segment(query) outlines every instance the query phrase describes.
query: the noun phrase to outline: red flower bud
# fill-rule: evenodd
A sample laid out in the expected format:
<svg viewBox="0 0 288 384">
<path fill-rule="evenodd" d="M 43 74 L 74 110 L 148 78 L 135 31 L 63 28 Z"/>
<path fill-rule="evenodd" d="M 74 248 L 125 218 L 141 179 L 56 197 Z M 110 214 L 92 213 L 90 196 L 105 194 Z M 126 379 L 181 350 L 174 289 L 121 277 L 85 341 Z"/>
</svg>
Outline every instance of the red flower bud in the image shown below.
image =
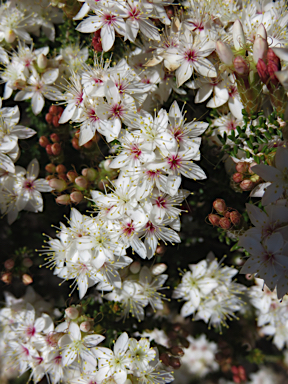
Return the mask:
<svg viewBox="0 0 288 384">
<path fill-rule="evenodd" d="M 214 208 L 217 212 L 218 213 L 224 215 L 227 209 L 227 207 L 225 201 L 222 199 L 219 198 L 217 199 L 213 202 L 213 206 Z"/>
<path fill-rule="evenodd" d="M 215 214 L 209 214 L 208 217 L 208 219 L 213 226 L 219 226 L 220 216 L 219 216 Z"/>
<path fill-rule="evenodd" d="M 239 183 L 244 179 L 244 177 L 242 173 L 234 173 L 232 177 L 234 182 Z"/>
<path fill-rule="evenodd" d="M 56 171 L 58 173 L 64 173 L 66 172 L 66 168 L 63 164 L 59 164 L 58 166 L 57 164 Z"/>
<path fill-rule="evenodd" d="M 56 202 L 59 204 L 64 205 L 69 205 L 70 203 L 70 196 L 67 194 L 63 194 L 65 195 L 61 195 L 56 198 Z"/>
<path fill-rule="evenodd" d="M 53 115 L 57 115 L 58 113 L 58 109 L 59 107 L 55 105 L 51 105 L 53 106 L 50 106 L 49 111 L 49 113 Z"/>
<path fill-rule="evenodd" d="M 240 225 L 242 216 L 239 212 L 235 211 L 231 211 L 233 212 L 230 212 L 230 219 L 233 225 L 237 226 Z"/>
<path fill-rule="evenodd" d="M 82 176 L 80 176 L 75 179 L 75 184 L 82 189 L 86 189 L 88 185 L 88 180 Z"/>
<path fill-rule="evenodd" d="M 82 146 L 87 149 L 88 149 L 92 147 L 94 143 L 93 142 L 91 139 L 90 141 L 89 141 Z"/>
<path fill-rule="evenodd" d="M 247 172 L 249 165 L 249 163 L 243 162 L 239 162 L 238 164 L 237 162 L 236 168 L 237 172 L 242 173 L 243 173 Z"/>
<path fill-rule="evenodd" d="M 45 116 L 45 119 L 48 124 L 51 124 L 53 119 L 53 115 L 51 113 L 47 113 Z"/>
<path fill-rule="evenodd" d="M 52 123 L 54 127 L 59 127 L 59 117 L 58 116 L 54 116 L 52 120 Z"/>
<path fill-rule="evenodd" d="M 56 169 L 55 165 L 52 163 L 48 164 L 45 166 L 45 169 L 47 172 L 53 174 L 51 173 L 55 173 Z"/>
<path fill-rule="evenodd" d="M 224 217 L 220 219 L 219 222 L 220 227 L 226 230 L 230 229 L 231 227 L 231 222 L 228 218 Z"/>
<path fill-rule="evenodd" d="M 179 358 L 174 357 L 170 357 L 169 360 L 169 365 L 173 367 L 174 369 L 178 369 L 182 366 L 181 365 Z"/>
<path fill-rule="evenodd" d="M 58 178 L 62 180 L 67 181 L 67 177 L 65 173 L 59 173 L 58 176 Z"/>
<path fill-rule="evenodd" d="M 74 182 L 77 176 L 78 176 L 77 172 L 73 171 L 68 171 L 66 175 L 68 179 L 70 182 Z"/>
<path fill-rule="evenodd" d="M 53 132 L 50 136 L 50 138 L 53 143 L 60 142 L 60 139 L 58 134 L 54 133 Z"/>
<path fill-rule="evenodd" d="M 240 184 L 240 188 L 244 191 L 249 191 L 253 189 L 254 185 L 254 183 L 249 179 L 244 179 Z"/>
<path fill-rule="evenodd" d="M 44 178 L 48 181 L 54 178 L 54 175 L 49 175 Z"/>
<path fill-rule="evenodd" d="M 64 180 L 56 179 L 58 178 L 54 178 L 50 180 L 49 179 L 49 184 L 51 188 L 55 189 L 56 191 L 61 192 L 67 188 L 67 185 L 65 181 Z"/>
<path fill-rule="evenodd" d="M 268 72 L 270 76 L 270 82 L 275 85 L 277 85 L 279 84 L 279 80 L 276 78 L 275 73 L 276 72 L 281 70 L 281 65 L 280 60 L 275 54 L 272 49 L 269 48 L 267 54 L 267 62 L 268 60 L 267 66 Z"/>
<path fill-rule="evenodd" d="M 52 151 L 52 146 L 53 145 L 49 144 L 45 146 L 47 147 L 45 148 L 48 155 L 52 155 L 53 154 Z"/>
<path fill-rule="evenodd" d="M 233 63 L 234 65 L 234 69 L 237 74 L 242 77 L 247 77 L 249 74 L 249 65 L 246 61 L 242 56 L 238 56 L 234 59 Z"/>
<path fill-rule="evenodd" d="M 78 143 L 79 143 L 79 141 L 75 136 L 72 140 L 72 145 L 74 149 L 79 150 L 80 150 L 80 147 Z"/>
<path fill-rule="evenodd" d="M 259 76 L 261 80 L 264 84 L 268 84 L 267 83 L 269 79 L 269 75 L 267 67 L 263 59 L 259 58 L 258 62 L 256 66 Z"/>
<path fill-rule="evenodd" d="M 101 36 L 100 34 L 101 32 L 100 28 L 98 31 L 94 32 L 94 35 L 92 41 L 92 45 L 93 49 L 97 52 L 102 52 L 103 48 L 102 49 Z"/>
<path fill-rule="evenodd" d="M 91 325 L 89 321 L 85 321 L 81 323 L 80 326 L 80 330 L 83 332 L 89 332 L 91 328 Z"/>
<path fill-rule="evenodd" d="M 228 211 L 226 212 L 224 217 L 229 219 L 230 217 L 230 212 Z"/>
<path fill-rule="evenodd" d="M 51 147 L 52 154 L 55 156 L 59 155 L 61 153 L 62 149 L 60 144 L 58 143 L 54 143 Z"/>
<path fill-rule="evenodd" d="M 70 194 L 70 198 L 72 202 L 77 204 L 81 202 L 82 201 L 84 197 L 82 193 L 79 191 L 75 191 Z"/>
<path fill-rule="evenodd" d="M 39 138 L 39 142 L 40 146 L 44 148 L 50 143 L 48 138 L 44 136 L 42 136 Z"/>
<path fill-rule="evenodd" d="M 169 357 L 167 353 L 163 353 L 161 354 L 160 354 L 159 358 L 162 363 L 168 367 L 170 364 L 169 365 L 170 361 Z"/>
</svg>

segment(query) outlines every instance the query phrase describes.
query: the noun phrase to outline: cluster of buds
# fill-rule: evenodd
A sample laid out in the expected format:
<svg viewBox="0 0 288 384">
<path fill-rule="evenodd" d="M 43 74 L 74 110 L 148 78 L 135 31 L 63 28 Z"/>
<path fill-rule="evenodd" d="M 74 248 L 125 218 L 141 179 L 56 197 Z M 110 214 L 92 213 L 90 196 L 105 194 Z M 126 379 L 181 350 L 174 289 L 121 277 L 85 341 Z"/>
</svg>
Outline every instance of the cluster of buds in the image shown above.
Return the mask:
<svg viewBox="0 0 288 384">
<path fill-rule="evenodd" d="M 65 309 L 65 315 L 66 321 L 70 322 L 72 321 L 78 324 L 81 331 L 85 333 L 90 332 L 94 327 L 94 319 L 88 317 L 83 313 L 83 309 L 80 305 L 75 306 L 71 306 Z"/>
<path fill-rule="evenodd" d="M 261 181 L 261 180 L 260 176 L 259 176 L 253 172 L 252 167 L 257 164 L 254 162 L 250 163 L 246 162 L 239 162 L 236 166 L 236 170 L 237 172 L 232 175 L 232 179 L 235 184 L 236 182 L 237 186 L 239 186 L 242 191 L 250 191 L 256 187 Z"/>
<path fill-rule="evenodd" d="M 245 370 L 243 366 L 232 366 L 231 369 L 231 371 L 233 375 L 233 379 L 234 383 L 246 383 L 247 379 Z"/>
<path fill-rule="evenodd" d="M 94 33 L 91 44 L 94 51 L 98 52 L 102 52 L 103 50 L 101 40 L 101 34 L 100 36 L 101 31 L 100 29 L 95 32 Z"/>
<path fill-rule="evenodd" d="M 213 207 L 217 213 L 217 214 L 212 213 L 208 215 L 208 219 L 213 226 L 216 226 L 221 228 L 225 230 L 229 230 L 233 227 L 240 227 L 242 220 L 242 215 L 236 210 L 227 207 L 225 202 L 223 199 L 217 198 L 213 203 Z"/>
<path fill-rule="evenodd" d="M 33 262 L 31 258 L 31 252 L 24 247 L 15 252 L 15 255 L 4 262 L 4 270 L 1 275 L 1 280 L 6 284 L 11 284 L 14 276 L 20 278 L 25 285 L 29 285 L 34 281 L 29 270 L 33 265 Z"/>
<path fill-rule="evenodd" d="M 41 136 L 39 139 L 39 143 L 46 151 L 49 156 L 53 157 L 57 157 L 61 155 L 62 153 L 62 147 L 60 142 L 60 138 L 58 134 L 56 133 L 52 133 L 50 136 L 50 140 L 45 136 Z"/>
<path fill-rule="evenodd" d="M 164 365 L 172 367 L 174 369 L 178 369 L 181 367 L 181 363 L 180 359 L 184 354 L 183 348 L 189 348 L 189 342 L 187 339 L 189 333 L 183 329 L 183 327 L 181 324 L 175 323 L 170 331 L 167 333 L 171 347 L 160 353 L 160 359 Z"/>
<path fill-rule="evenodd" d="M 51 107 L 50 105 L 49 112 L 45 115 L 45 119 L 48 124 L 52 125 L 56 128 L 59 127 L 59 120 L 63 112 L 63 108 L 59 106 L 53 105 Z"/>
</svg>

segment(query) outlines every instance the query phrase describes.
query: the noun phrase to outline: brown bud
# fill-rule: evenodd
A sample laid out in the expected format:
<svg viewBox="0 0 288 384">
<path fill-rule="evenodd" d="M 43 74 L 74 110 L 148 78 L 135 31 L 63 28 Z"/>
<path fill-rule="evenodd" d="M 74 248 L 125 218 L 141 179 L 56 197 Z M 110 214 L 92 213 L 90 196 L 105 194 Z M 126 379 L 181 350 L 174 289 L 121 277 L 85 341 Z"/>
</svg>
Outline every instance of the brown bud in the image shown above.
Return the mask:
<svg viewBox="0 0 288 384">
<path fill-rule="evenodd" d="M 72 202 L 77 204 L 81 202 L 82 201 L 84 197 L 82 193 L 79 191 L 75 191 L 70 194 L 70 198 Z"/>
<path fill-rule="evenodd" d="M 85 177 L 81 176 L 78 176 L 75 180 L 75 184 L 82 189 L 86 189 L 88 185 L 88 181 Z"/>
<path fill-rule="evenodd" d="M 52 154 L 55 156 L 59 155 L 61 153 L 62 149 L 60 144 L 58 143 L 54 143 L 51 147 Z"/>
<path fill-rule="evenodd" d="M 156 250 L 156 254 L 159 255 L 163 255 L 165 253 L 166 249 L 165 245 L 163 244 L 161 244 L 157 246 Z"/>
<path fill-rule="evenodd" d="M 48 124 L 51 124 L 53 119 L 53 115 L 51 113 L 47 113 L 45 116 L 45 119 Z"/>
<path fill-rule="evenodd" d="M 213 226 L 219 226 L 220 216 L 219 216 L 215 214 L 209 214 L 208 217 L 208 219 Z"/>
<path fill-rule="evenodd" d="M 236 166 L 236 168 L 237 172 L 242 173 L 243 173 L 247 172 L 249 165 L 249 163 L 245 162 L 238 162 Z"/>
<path fill-rule="evenodd" d="M 217 199 L 213 202 L 213 206 L 214 208 L 217 212 L 218 213 L 224 215 L 227 209 L 227 207 L 225 201 L 222 199 L 219 198 Z"/>
<path fill-rule="evenodd" d="M 178 346 L 175 346 L 170 349 L 172 355 L 179 356 L 180 356 L 180 357 L 184 355 L 184 352 L 182 348 Z"/>
<path fill-rule="evenodd" d="M 231 227 L 231 222 L 228 218 L 224 217 L 220 219 L 219 222 L 220 227 L 226 230 L 230 229 Z"/>
<path fill-rule="evenodd" d="M 24 258 L 22 263 L 24 267 L 29 268 L 33 265 L 33 260 L 32 262 L 31 258 L 26 257 Z"/>
<path fill-rule="evenodd" d="M 9 270 L 13 268 L 15 264 L 14 260 L 12 259 L 7 259 L 4 263 L 4 265 L 5 269 Z"/>
<path fill-rule="evenodd" d="M 160 354 L 159 358 L 162 363 L 168 367 L 170 365 L 170 361 L 169 357 L 167 353 L 163 353 L 161 354 Z"/>
<path fill-rule="evenodd" d="M 60 142 L 60 138 L 58 134 L 54 133 L 53 132 L 50 136 L 50 138 L 53 143 Z"/>
<path fill-rule="evenodd" d="M 181 365 L 179 358 L 173 357 L 173 356 L 169 358 L 169 365 L 173 367 L 174 369 L 178 369 L 182 366 Z"/>
<path fill-rule="evenodd" d="M 44 148 L 50 143 L 48 138 L 44 136 L 42 136 L 39 138 L 39 142 L 40 146 Z"/>
<path fill-rule="evenodd" d="M 52 145 L 50 144 L 48 144 L 45 148 L 48 155 L 53 155 L 52 150 Z"/>
<path fill-rule="evenodd" d="M 73 171 L 68 171 L 66 175 L 68 179 L 70 182 L 74 182 L 74 181 L 78 175 L 77 172 Z"/>
<path fill-rule="evenodd" d="M 58 173 L 64 173 L 66 172 L 66 168 L 63 164 L 59 164 L 58 166 L 57 164 L 56 171 Z"/>
<path fill-rule="evenodd" d="M 240 188 L 244 191 L 249 191 L 253 189 L 254 185 L 254 183 L 249 179 L 244 179 L 240 184 Z"/>
<path fill-rule="evenodd" d="M 52 163 L 48 164 L 45 166 L 45 169 L 47 172 L 53 174 L 51 173 L 55 173 L 56 169 L 55 165 Z"/>
<path fill-rule="evenodd" d="M 22 281 L 25 285 L 29 285 L 29 284 L 33 283 L 33 280 L 31 276 L 27 274 L 23 274 L 22 277 Z"/>
<path fill-rule="evenodd" d="M 49 184 L 51 188 L 55 189 L 56 191 L 60 192 L 66 189 L 67 187 L 67 185 L 65 181 L 64 180 L 60 180 L 56 178 L 52 178 L 54 179 L 49 180 Z"/>
<path fill-rule="evenodd" d="M 240 183 L 244 178 L 243 174 L 238 172 L 238 173 L 233 174 L 233 175 L 232 177 L 234 182 L 236 183 Z"/>
<path fill-rule="evenodd" d="M 247 77 L 249 74 L 249 65 L 245 59 L 241 56 L 236 56 L 233 62 L 235 72 L 241 77 Z"/>
<path fill-rule="evenodd" d="M 70 196 L 67 194 L 63 194 L 65 195 L 61 195 L 56 198 L 56 202 L 61 205 L 69 205 L 70 203 Z"/>
<path fill-rule="evenodd" d="M 74 149 L 79 150 L 80 150 L 79 141 L 76 137 L 74 137 L 71 142 L 72 142 L 72 145 Z"/>
<path fill-rule="evenodd" d="M 1 279 L 5 284 L 10 284 L 12 281 L 13 276 L 11 272 L 6 272 L 2 274 Z"/>
<path fill-rule="evenodd" d="M 187 336 L 188 338 L 188 333 L 186 331 L 182 331 L 183 337 L 179 337 L 179 341 L 180 345 L 184 348 L 189 348 L 190 343 L 189 342 L 186 338 Z"/>
<path fill-rule="evenodd" d="M 228 210 L 225 214 L 225 218 L 228 218 L 229 220 L 230 216 L 230 212 Z"/>
<path fill-rule="evenodd" d="M 230 219 L 233 225 L 237 226 L 240 225 L 242 216 L 238 211 L 234 211 L 230 212 Z"/>
</svg>

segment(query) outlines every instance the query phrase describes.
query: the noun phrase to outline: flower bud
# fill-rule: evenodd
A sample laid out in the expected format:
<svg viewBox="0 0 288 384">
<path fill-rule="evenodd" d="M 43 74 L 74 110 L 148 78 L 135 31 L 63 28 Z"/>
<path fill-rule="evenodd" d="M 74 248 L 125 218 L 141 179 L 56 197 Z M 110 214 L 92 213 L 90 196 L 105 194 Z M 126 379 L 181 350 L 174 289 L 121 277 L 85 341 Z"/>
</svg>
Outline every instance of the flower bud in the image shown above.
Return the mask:
<svg viewBox="0 0 288 384">
<path fill-rule="evenodd" d="M 98 188 L 103 191 L 105 191 L 105 188 L 108 184 L 109 186 L 109 181 L 104 179 L 105 180 L 100 180 L 98 183 Z"/>
<path fill-rule="evenodd" d="M 60 117 L 58 116 L 54 116 L 52 120 L 52 122 L 53 126 L 57 128 L 58 126 L 59 128 L 60 123 L 59 125 L 59 121 Z"/>
<path fill-rule="evenodd" d="M 6 272 L 2 274 L 1 279 L 5 284 L 10 284 L 12 281 L 13 276 L 11 272 Z"/>
<path fill-rule="evenodd" d="M 74 149 L 79 150 L 80 150 L 80 147 L 78 143 L 79 143 L 79 140 L 75 137 L 74 137 L 71 142 L 72 142 L 72 145 Z"/>
<path fill-rule="evenodd" d="M 88 185 L 88 180 L 82 176 L 78 176 L 75 180 L 75 184 L 82 189 L 86 189 Z"/>
<path fill-rule="evenodd" d="M 166 248 L 164 244 L 161 244 L 157 246 L 156 251 L 155 251 L 158 256 L 160 256 L 164 254 L 166 250 Z"/>
<path fill-rule="evenodd" d="M 57 115 L 58 113 L 58 108 L 61 108 L 55 105 L 51 105 L 53 106 L 50 106 L 49 111 L 49 113 L 53 115 Z"/>
<path fill-rule="evenodd" d="M 262 38 L 261 36 L 260 36 L 256 38 L 253 45 L 253 59 L 255 64 L 257 64 L 259 59 L 265 60 L 267 54 L 268 46 L 267 40 Z"/>
<path fill-rule="evenodd" d="M 58 175 L 58 179 L 63 179 L 61 180 L 67 181 L 67 177 L 65 173 L 59 173 Z"/>
<path fill-rule="evenodd" d="M 33 283 L 33 280 L 31 276 L 27 274 L 23 274 L 22 277 L 22 281 L 25 285 L 29 285 L 29 284 Z"/>
<path fill-rule="evenodd" d="M 7 43 L 10 44 L 14 42 L 16 38 L 16 35 L 14 31 L 10 29 L 11 30 L 6 30 L 4 34 L 4 37 Z"/>
<path fill-rule="evenodd" d="M 50 144 L 46 145 L 45 149 L 48 155 L 53 155 L 52 150 L 52 146 L 53 145 Z"/>
<path fill-rule="evenodd" d="M 141 263 L 137 261 L 136 261 L 132 263 L 129 268 L 131 272 L 131 273 L 136 274 L 140 271 L 141 267 Z"/>
<path fill-rule="evenodd" d="M 55 156 L 57 156 L 61 153 L 62 149 L 60 144 L 58 143 L 54 143 L 51 147 L 52 154 Z"/>
<path fill-rule="evenodd" d="M 237 226 L 240 225 L 242 216 L 238 211 L 234 211 L 230 212 L 230 219 L 233 225 Z"/>
<path fill-rule="evenodd" d="M 92 39 L 92 45 L 93 49 L 97 52 L 102 52 L 103 48 L 102 49 L 101 36 L 100 34 L 101 30 L 99 29 L 98 31 L 94 32 L 94 35 Z"/>
<path fill-rule="evenodd" d="M 65 313 L 68 318 L 72 320 L 73 320 L 77 319 L 79 315 L 79 311 L 74 307 L 69 307 L 65 309 Z"/>
<path fill-rule="evenodd" d="M 88 172 L 88 168 L 83 168 L 81 172 L 81 174 L 85 177 L 86 177 Z"/>
<path fill-rule="evenodd" d="M 7 259 L 4 263 L 4 265 L 5 269 L 9 270 L 13 268 L 15 264 L 14 260 L 12 259 Z"/>
<path fill-rule="evenodd" d="M 173 346 L 170 350 L 172 355 L 178 356 L 182 357 L 184 354 L 184 352 L 182 348 L 178 346 Z"/>
<path fill-rule="evenodd" d="M 48 164 L 45 166 L 45 169 L 47 172 L 53 174 L 51 173 L 55 173 L 56 169 L 55 165 L 52 163 Z"/>
<path fill-rule="evenodd" d="M 61 195 L 56 198 L 56 203 L 60 204 L 61 205 L 69 205 L 71 201 L 70 200 L 70 196 L 67 194 L 63 194 L 65 195 Z"/>
<path fill-rule="evenodd" d="M 70 182 L 74 182 L 77 176 L 78 176 L 77 172 L 73 171 L 68 171 L 66 175 L 68 179 Z"/>
<path fill-rule="evenodd" d="M 248 77 L 249 73 L 249 65 L 246 61 L 242 56 L 238 56 L 233 60 L 234 68 L 235 72 L 242 77 Z"/>
<path fill-rule="evenodd" d="M 234 173 L 232 177 L 234 182 L 237 183 L 241 183 L 239 182 L 243 181 L 244 177 L 242 173 Z"/>
<path fill-rule="evenodd" d="M 45 116 L 45 119 L 48 124 L 51 124 L 53 119 L 53 115 L 51 113 L 47 113 Z"/>
<path fill-rule="evenodd" d="M 82 193 L 79 191 L 75 191 L 70 194 L 70 198 L 72 202 L 77 204 L 81 202 L 82 201 L 84 197 Z"/>
<path fill-rule="evenodd" d="M 41 136 L 39 139 L 39 143 L 41 147 L 45 148 L 50 143 L 48 138 L 44 136 Z"/>
<path fill-rule="evenodd" d="M 155 264 L 155 265 L 151 267 L 151 273 L 156 276 L 157 276 L 165 272 L 167 268 L 167 265 L 163 263 L 158 263 L 160 264 Z"/>
<path fill-rule="evenodd" d="M 93 147 L 94 143 L 92 140 L 88 141 L 87 143 L 83 144 L 83 147 L 87 149 L 89 149 Z"/>
<path fill-rule="evenodd" d="M 50 136 L 50 138 L 53 143 L 60 142 L 60 138 L 58 134 L 54 133 L 53 132 Z"/>
<path fill-rule="evenodd" d="M 168 367 L 170 364 L 169 365 L 170 361 L 169 357 L 167 353 L 163 353 L 161 354 L 160 354 L 159 358 L 162 363 Z"/>
<path fill-rule="evenodd" d="M 95 181 L 97 177 L 98 173 L 94 168 L 88 168 L 86 174 L 87 179 L 90 181 Z"/>
<path fill-rule="evenodd" d="M 259 175 L 255 174 L 251 176 L 250 179 L 253 183 L 258 183 L 261 179 L 261 177 Z"/>
<path fill-rule="evenodd" d="M 254 185 L 254 183 L 249 179 L 244 179 L 240 184 L 240 188 L 244 191 L 249 191 L 253 189 Z"/>
<path fill-rule="evenodd" d="M 224 229 L 227 230 L 231 228 L 231 222 L 228 218 L 224 217 L 220 219 L 219 222 L 219 226 Z"/>
<path fill-rule="evenodd" d="M 224 217 L 229 219 L 230 217 L 230 212 L 228 211 L 226 212 Z"/>
<path fill-rule="evenodd" d="M 222 62 L 228 66 L 232 66 L 234 57 L 233 53 L 229 46 L 222 42 L 223 41 L 218 40 L 216 43 L 216 50 L 219 57 Z"/>
<path fill-rule="evenodd" d="M 52 178 L 54 179 L 49 180 L 49 184 L 51 188 L 55 189 L 56 191 L 61 192 L 67 188 L 67 185 L 65 181 L 64 180 L 60 180 L 56 178 Z"/>
<path fill-rule="evenodd" d="M 66 168 L 63 164 L 59 164 L 58 166 L 57 164 L 56 171 L 58 173 L 64 173 L 66 172 Z"/>
<path fill-rule="evenodd" d="M 209 214 L 208 217 L 208 219 L 213 226 L 219 226 L 220 216 L 219 216 L 215 214 Z"/>
<path fill-rule="evenodd" d="M 173 357 L 173 356 L 169 358 L 169 365 L 171 366 L 175 369 L 179 369 L 181 366 L 181 364 L 179 358 L 175 357 Z"/>
<path fill-rule="evenodd" d="M 40 69 L 45 69 L 47 66 L 48 60 L 46 56 L 42 53 L 38 56 L 37 60 L 37 64 Z"/>
<path fill-rule="evenodd" d="M 256 31 L 256 39 L 259 36 L 261 36 L 263 39 L 267 41 L 267 34 L 265 26 L 264 26 L 262 22 L 258 27 Z"/>
<path fill-rule="evenodd" d="M 249 165 L 249 163 L 243 162 L 239 162 L 236 164 L 236 168 L 237 172 L 242 173 L 243 173 L 247 172 Z"/>
<path fill-rule="evenodd" d="M 81 323 L 80 326 L 80 330 L 83 332 L 89 332 L 91 328 L 91 325 L 89 321 L 85 321 Z"/>
<path fill-rule="evenodd" d="M 23 259 L 22 265 L 27 268 L 29 268 L 33 265 L 33 261 L 30 259 L 32 258 L 26 257 Z"/>
<path fill-rule="evenodd" d="M 54 178 L 54 175 L 49 175 L 44 178 L 48 181 Z"/>
<path fill-rule="evenodd" d="M 256 67 L 260 78 L 263 83 L 266 84 L 268 83 L 269 77 L 268 69 L 264 61 L 260 58 L 257 63 Z"/>
<path fill-rule="evenodd" d="M 244 48 L 246 41 L 244 32 L 242 24 L 240 20 L 236 20 L 233 25 L 233 41 L 236 52 Z"/>
<path fill-rule="evenodd" d="M 227 209 L 227 207 L 225 201 L 222 199 L 219 198 L 217 199 L 213 202 L 213 207 L 217 212 L 218 213 L 224 215 Z"/>
<path fill-rule="evenodd" d="M 278 85 L 279 83 L 279 81 L 275 75 L 275 72 L 281 70 L 281 66 L 280 59 L 276 55 L 273 50 L 269 48 L 267 54 L 267 66 L 268 72 L 270 76 L 270 80 L 274 85 Z"/>
</svg>

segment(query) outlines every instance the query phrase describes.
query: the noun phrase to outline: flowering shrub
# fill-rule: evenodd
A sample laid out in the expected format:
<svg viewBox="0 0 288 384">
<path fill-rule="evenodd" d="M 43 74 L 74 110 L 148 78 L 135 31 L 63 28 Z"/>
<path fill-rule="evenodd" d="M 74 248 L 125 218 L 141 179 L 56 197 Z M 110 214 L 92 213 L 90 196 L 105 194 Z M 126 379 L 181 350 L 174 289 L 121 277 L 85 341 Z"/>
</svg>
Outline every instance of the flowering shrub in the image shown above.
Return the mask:
<svg viewBox="0 0 288 384">
<path fill-rule="evenodd" d="M 6 0 L 0 4 L 1 107 L 0 112 L 0 206 L 3 228 L 1 232 L 3 260 L 1 279 L 4 295 L 0 313 L 0 381 L 4 383 L 99 384 L 232 383 L 285 383 L 288 379 L 287 347 L 288 241 L 288 99 L 287 6 L 284 1 L 221 1 L 111 0 Z"/>
</svg>

